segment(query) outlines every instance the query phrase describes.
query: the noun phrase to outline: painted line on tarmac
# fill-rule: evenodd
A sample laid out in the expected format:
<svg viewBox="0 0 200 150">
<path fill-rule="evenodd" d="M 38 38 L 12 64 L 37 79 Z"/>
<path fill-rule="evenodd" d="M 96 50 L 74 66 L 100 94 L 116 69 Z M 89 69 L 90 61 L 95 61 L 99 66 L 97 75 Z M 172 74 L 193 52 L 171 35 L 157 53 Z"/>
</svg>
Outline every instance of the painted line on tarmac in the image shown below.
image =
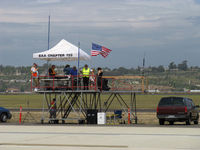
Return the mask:
<svg viewBox="0 0 200 150">
<path fill-rule="evenodd" d="M 97 148 L 95 147 L 102 148 L 128 148 L 128 146 L 122 145 L 85 145 L 73 144 L 75 145 L 71 144 L 33 144 L 17 143 L 0 143 L 0 147 L 1 145 L 4 146 L 42 146 L 46 147 L 50 146 L 61 147 L 92 147 Z"/>
<path fill-rule="evenodd" d="M 141 133 L 143 134 L 133 133 L 79 133 L 63 132 L 0 132 L 2 134 L 26 134 L 39 135 L 39 134 L 43 135 L 47 134 L 48 135 L 52 135 L 50 134 L 55 135 L 90 135 L 94 136 L 95 135 L 100 136 L 104 135 L 102 136 L 116 136 L 114 135 L 119 136 L 174 136 L 181 137 L 185 136 L 196 137 L 200 137 L 200 134 L 196 135 L 186 134 L 145 134 Z"/>
</svg>

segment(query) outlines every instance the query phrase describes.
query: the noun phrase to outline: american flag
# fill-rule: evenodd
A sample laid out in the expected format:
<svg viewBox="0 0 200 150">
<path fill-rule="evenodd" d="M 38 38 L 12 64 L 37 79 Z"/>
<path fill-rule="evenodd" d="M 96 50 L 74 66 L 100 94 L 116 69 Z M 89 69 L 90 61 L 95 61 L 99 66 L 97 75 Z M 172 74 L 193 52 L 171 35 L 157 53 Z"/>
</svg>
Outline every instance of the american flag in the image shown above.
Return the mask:
<svg viewBox="0 0 200 150">
<path fill-rule="evenodd" d="M 112 50 L 109 49 L 103 46 L 101 46 L 97 44 L 92 43 L 91 57 L 92 56 L 96 56 L 100 54 L 105 58 L 106 57 L 107 57 Z"/>
</svg>

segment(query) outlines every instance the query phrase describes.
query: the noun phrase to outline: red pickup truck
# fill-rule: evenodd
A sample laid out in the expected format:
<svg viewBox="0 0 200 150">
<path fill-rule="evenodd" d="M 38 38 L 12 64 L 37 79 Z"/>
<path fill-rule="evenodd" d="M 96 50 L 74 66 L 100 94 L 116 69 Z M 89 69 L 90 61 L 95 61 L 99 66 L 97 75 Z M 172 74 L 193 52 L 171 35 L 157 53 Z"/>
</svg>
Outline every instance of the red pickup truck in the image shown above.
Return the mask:
<svg viewBox="0 0 200 150">
<path fill-rule="evenodd" d="M 192 100 L 192 99 L 187 98 L 183 97 L 162 97 L 160 101 L 157 108 L 157 118 L 159 119 L 159 123 L 160 125 L 164 125 L 165 121 L 168 121 L 169 123 L 169 124 L 173 125 L 175 121 L 184 122 L 185 120 L 186 124 L 186 125 L 190 125 L 193 120 L 194 124 L 198 124 L 199 118 L 199 113 L 198 109 L 199 105 L 195 106 Z"/>
</svg>

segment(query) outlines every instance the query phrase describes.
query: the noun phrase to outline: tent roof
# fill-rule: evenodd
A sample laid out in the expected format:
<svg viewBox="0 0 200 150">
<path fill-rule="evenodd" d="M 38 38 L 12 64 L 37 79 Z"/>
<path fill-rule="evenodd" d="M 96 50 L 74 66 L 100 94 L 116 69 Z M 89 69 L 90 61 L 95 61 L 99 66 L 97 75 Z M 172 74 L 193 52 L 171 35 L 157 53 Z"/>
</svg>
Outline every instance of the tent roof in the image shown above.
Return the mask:
<svg viewBox="0 0 200 150">
<path fill-rule="evenodd" d="M 59 42 L 59 43 L 50 49 L 42 52 L 37 53 L 33 53 L 33 58 L 38 59 L 52 61 L 58 60 L 65 61 L 74 61 L 78 60 L 78 47 L 74 45 L 63 39 Z M 80 49 L 79 50 L 79 60 L 89 60 L 90 58 L 90 57 L 87 53 Z"/>
</svg>

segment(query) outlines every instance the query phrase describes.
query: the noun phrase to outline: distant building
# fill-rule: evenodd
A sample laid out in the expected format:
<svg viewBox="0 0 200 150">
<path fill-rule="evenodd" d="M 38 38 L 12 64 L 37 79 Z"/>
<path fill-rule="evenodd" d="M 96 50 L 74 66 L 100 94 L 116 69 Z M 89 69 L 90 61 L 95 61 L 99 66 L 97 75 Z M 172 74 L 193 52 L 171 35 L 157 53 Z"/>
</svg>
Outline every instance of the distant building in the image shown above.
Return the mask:
<svg viewBox="0 0 200 150">
<path fill-rule="evenodd" d="M 21 76 L 21 72 L 20 71 L 16 69 L 16 71 L 15 75 L 17 76 Z"/>
<path fill-rule="evenodd" d="M 20 90 L 16 88 L 9 88 L 5 91 L 8 93 L 13 93 L 20 92 Z"/>
</svg>

